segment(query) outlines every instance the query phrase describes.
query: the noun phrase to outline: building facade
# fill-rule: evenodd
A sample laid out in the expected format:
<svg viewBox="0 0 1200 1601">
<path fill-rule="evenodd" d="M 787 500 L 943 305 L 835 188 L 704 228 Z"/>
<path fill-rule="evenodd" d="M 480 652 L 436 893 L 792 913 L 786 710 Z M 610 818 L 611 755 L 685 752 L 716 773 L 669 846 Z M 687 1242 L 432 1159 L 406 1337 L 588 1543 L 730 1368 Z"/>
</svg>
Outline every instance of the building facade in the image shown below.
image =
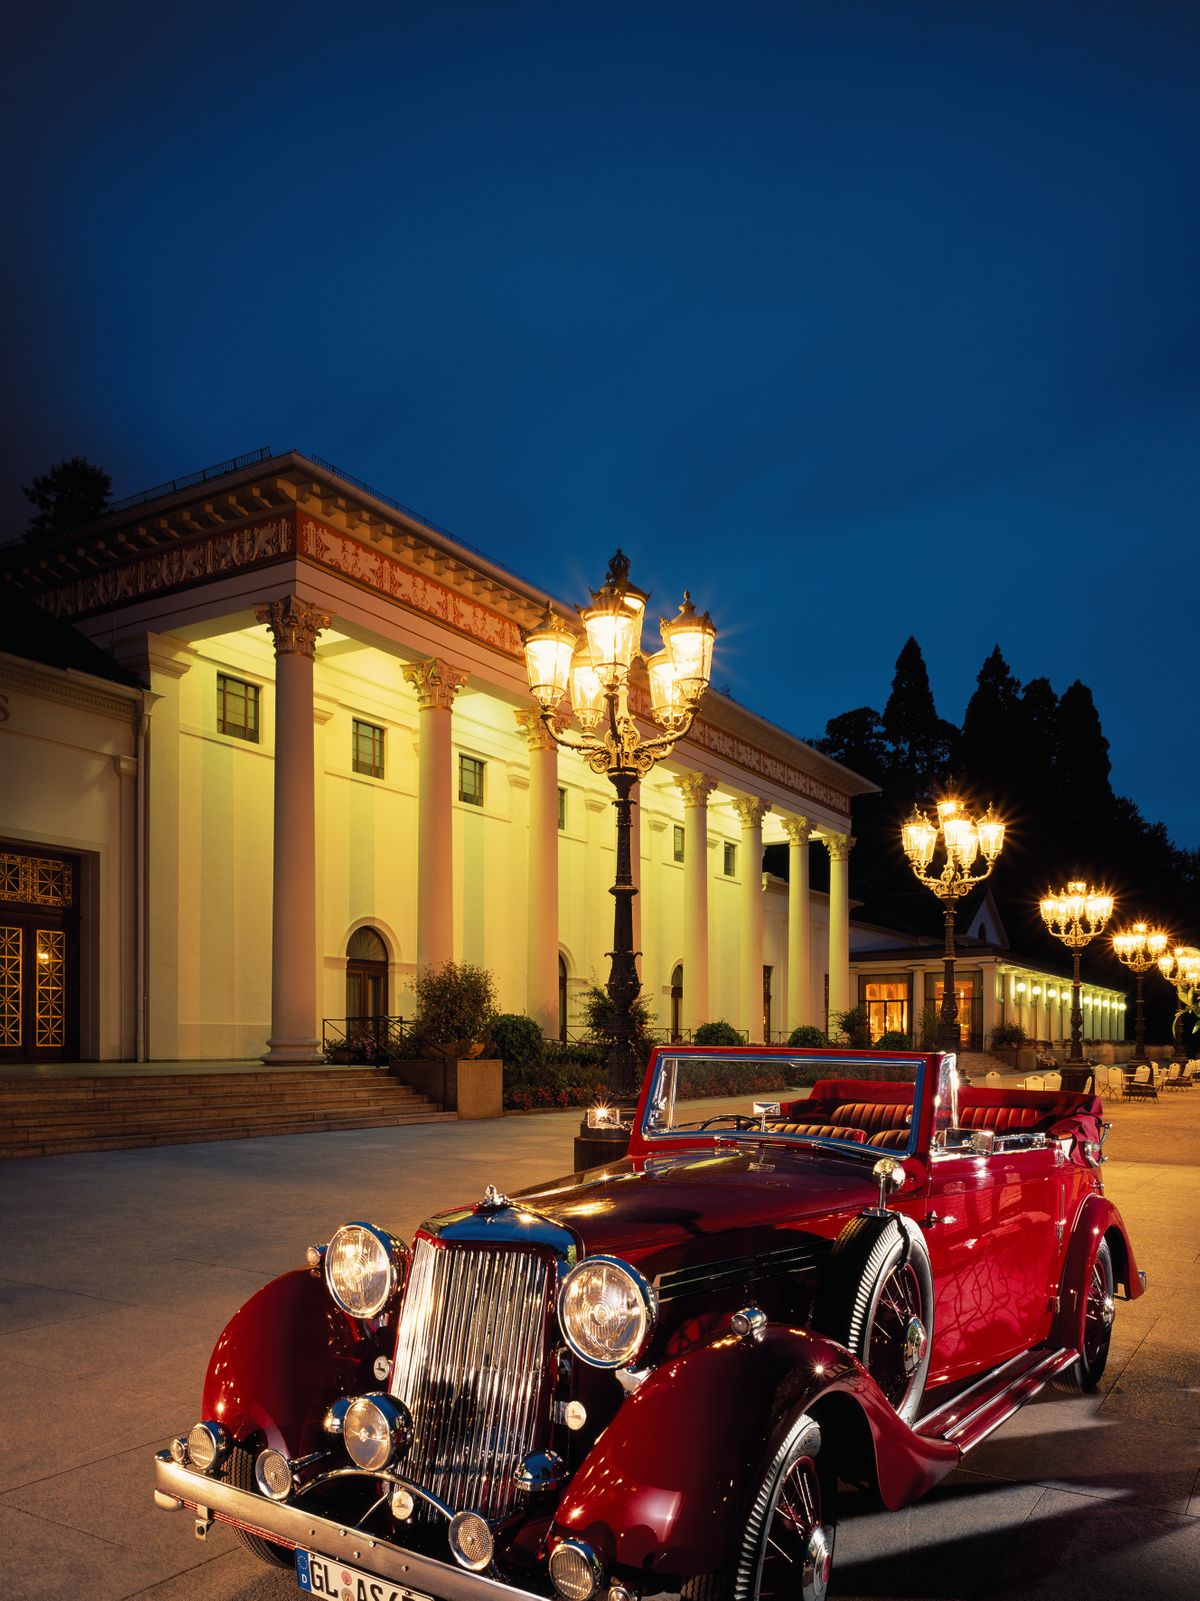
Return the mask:
<svg viewBox="0 0 1200 1601">
<path fill-rule="evenodd" d="M 538 619 L 549 597 L 405 510 L 319 461 L 291 454 L 245 460 L 138 497 L 79 538 L 9 565 L 8 582 L 54 619 L 81 631 L 123 675 L 120 683 L 38 662 L 36 648 L 0 653 L 3 775 L 0 849 L 23 862 L 56 863 L 84 888 L 62 987 L 80 998 L 77 1027 L 55 1049 L 86 1058 L 315 1060 L 326 1024 L 352 1016 L 409 1014 L 416 969 L 454 956 L 491 969 L 503 1009 L 528 1013 L 551 1035 L 577 1028 L 582 990 L 607 976 L 615 838 L 611 786 L 550 741 L 532 713 L 519 633 Z M 692 732 L 635 792 L 635 939 L 644 991 L 659 1027 L 679 1033 L 722 1016 L 758 1040 L 850 1006 L 850 799 L 873 786 L 731 700 L 709 691 Z M 829 853 L 830 893 L 809 891 L 809 850 Z M 788 844 L 789 881 L 762 873 L 763 847 Z M 13 1052 L 36 1053 L 24 1014 Z"/>
</svg>

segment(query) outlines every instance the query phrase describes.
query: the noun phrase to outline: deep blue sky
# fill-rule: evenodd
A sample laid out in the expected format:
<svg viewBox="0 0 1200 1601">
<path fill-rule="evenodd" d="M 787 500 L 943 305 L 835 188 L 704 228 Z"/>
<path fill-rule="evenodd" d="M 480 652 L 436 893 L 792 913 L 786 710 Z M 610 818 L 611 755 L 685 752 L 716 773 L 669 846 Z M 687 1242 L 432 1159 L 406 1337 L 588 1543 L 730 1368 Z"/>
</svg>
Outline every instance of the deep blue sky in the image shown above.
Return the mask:
<svg viewBox="0 0 1200 1601">
<path fill-rule="evenodd" d="M 565 597 L 582 597 L 620 541 L 664 608 L 687 583 L 722 627 L 715 677 L 751 706 L 803 735 L 859 703 L 883 707 L 896 654 L 910 631 L 922 642 L 942 714 L 959 719 L 983 656 L 999 641 L 1018 677 L 1091 684 L 1112 748 L 1115 784 L 1185 845 L 1200 846 L 1200 764 L 1195 755 L 1200 447 L 1200 7 L 1185 0 L 775 4 L 429 4 L 44 7 L 9 25 L 4 76 L 6 426 L 0 441 L 0 509 L 6 534 L 24 524 L 20 482 L 76 451 L 107 466 L 119 495 L 262 444 L 321 453 Z"/>
</svg>

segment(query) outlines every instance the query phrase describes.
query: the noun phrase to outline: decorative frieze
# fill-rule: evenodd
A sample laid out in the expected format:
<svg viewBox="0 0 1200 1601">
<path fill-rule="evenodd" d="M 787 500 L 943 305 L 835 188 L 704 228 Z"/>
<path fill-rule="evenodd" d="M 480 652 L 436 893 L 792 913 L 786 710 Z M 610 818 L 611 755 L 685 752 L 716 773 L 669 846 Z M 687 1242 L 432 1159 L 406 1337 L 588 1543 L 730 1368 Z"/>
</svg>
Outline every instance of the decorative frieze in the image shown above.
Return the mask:
<svg viewBox="0 0 1200 1601">
<path fill-rule="evenodd" d="M 458 691 L 467 683 L 468 674 L 437 658 L 428 658 L 403 668 L 404 679 L 417 691 L 418 703 L 420 710 L 435 709 L 450 710 Z"/>
<path fill-rule="evenodd" d="M 296 654 L 314 658 L 317 635 L 330 624 L 330 615 L 292 595 L 256 607 L 255 614 L 259 622 L 268 627 L 273 635 L 276 656 Z"/>
</svg>

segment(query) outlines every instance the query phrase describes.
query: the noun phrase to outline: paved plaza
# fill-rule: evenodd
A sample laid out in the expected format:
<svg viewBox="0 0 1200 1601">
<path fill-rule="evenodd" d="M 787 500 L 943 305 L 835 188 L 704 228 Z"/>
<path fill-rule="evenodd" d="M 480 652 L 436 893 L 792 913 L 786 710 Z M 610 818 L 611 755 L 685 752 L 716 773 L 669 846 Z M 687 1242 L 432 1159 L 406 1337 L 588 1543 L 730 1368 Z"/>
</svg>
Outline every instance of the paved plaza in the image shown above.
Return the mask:
<svg viewBox="0 0 1200 1601">
<path fill-rule="evenodd" d="M 443 1124 L 38 1159 L 0 1164 L 4 1259 L 0 1274 L 0 1520 L 6 1601 L 151 1597 L 158 1601 L 280 1601 L 299 1594 L 290 1576 L 257 1565 L 220 1527 L 198 1544 L 187 1515 L 156 1512 L 151 1499 L 151 1453 L 197 1418 L 202 1378 L 211 1347 L 229 1316 L 264 1280 L 302 1261 L 304 1248 L 350 1218 L 373 1218 L 407 1236 L 433 1208 L 479 1196 L 489 1181 L 513 1190 L 566 1170 L 578 1113 L 562 1113 L 479 1124 Z M 832 1589 L 840 1597 L 971 1598 L 1195 1598 L 1200 1582 L 1200 1089 L 1114 1109 L 1106 1188 L 1125 1214 L 1151 1293 L 1134 1304 L 1119 1303 L 1112 1354 L 1100 1396 L 1043 1395 L 968 1458 L 969 1465 L 912 1508 L 892 1515 L 844 1504 Z"/>
</svg>

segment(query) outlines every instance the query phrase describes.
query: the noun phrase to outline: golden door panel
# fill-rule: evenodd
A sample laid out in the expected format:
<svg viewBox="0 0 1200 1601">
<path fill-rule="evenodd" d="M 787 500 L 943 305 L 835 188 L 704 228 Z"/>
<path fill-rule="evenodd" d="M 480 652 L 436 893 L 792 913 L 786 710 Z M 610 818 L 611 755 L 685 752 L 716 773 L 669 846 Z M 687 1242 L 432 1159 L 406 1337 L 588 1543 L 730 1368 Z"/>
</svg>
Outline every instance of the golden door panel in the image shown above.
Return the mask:
<svg viewBox="0 0 1200 1601">
<path fill-rule="evenodd" d="M 0 926 L 0 1049 L 17 1049 L 23 1044 L 22 967 L 22 928 L 18 926 Z"/>
<path fill-rule="evenodd" d="M 60 1050 L 66 1045 L 67 1010 L 66 935 L 64 930 L 37 929 L 35 933 L 36 954 L 34 1011 L 35 1031 L 35 1047 L 39 1049 Z"/>
</svg>

